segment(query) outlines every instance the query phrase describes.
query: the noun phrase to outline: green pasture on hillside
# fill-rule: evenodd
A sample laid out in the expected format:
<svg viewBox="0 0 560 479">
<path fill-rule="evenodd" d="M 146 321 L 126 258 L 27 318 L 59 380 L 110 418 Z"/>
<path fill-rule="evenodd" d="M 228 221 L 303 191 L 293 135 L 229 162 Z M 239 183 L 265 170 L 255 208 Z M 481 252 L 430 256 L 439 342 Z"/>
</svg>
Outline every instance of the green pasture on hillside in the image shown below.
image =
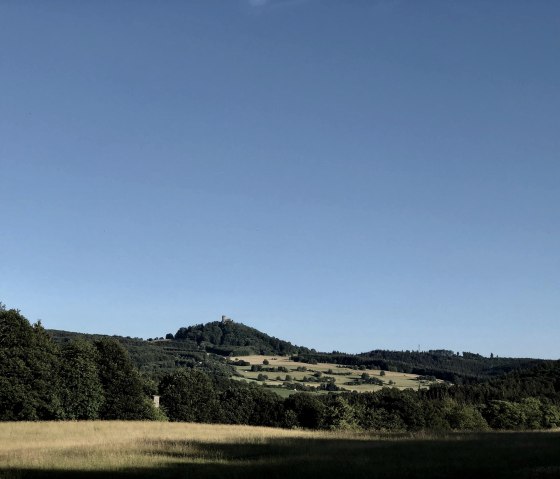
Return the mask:
<svg viewBox="0 0 560 479">
<path fill-rule="evenodd" d="M 378 390 L 385 386 L 394 387 L 401 389 L 411 388 L 416 389 L 429 387 L 430 381 L 419 380 L 418 375 L 388 371 L 382 376 L 381 370 L 362 370 L 345 367 L 332 363 L 324 363 L 312 364 L 296 362 L 287 357 L 275 356 L 251 355 L 231 359 L 245 361 L 250 363 L 251 366 L 237 366 L 235 368 L 239 376 L 235 379 L 244 379 L 261 383 L 269 386 L 273 386 L 272 390 L 284 396 L 296 391 L 293 390 L 284 391 L 280 389 L 285 381 L 287 375 L 292 376 L 292 382 L 300 383 L 308 386 L 317 387 L 321 383 L 310 381 L 302 381 L 318 372 L 324 377 L 332 377 L 336 385 L 348 391 L 369 392 Z M 384 385 L 364 384 L 345 384 L 361 377 L 364 372 L 382 381 Z M 272 368 L 285 367 L 289 372 L 250 371 L 252 365 L 260 365 L 264 368 Z M 257 380 L 260 374 L 268 375 L 268 379 L 264 381 Z M 298 371 L 298 368 L 306 367 L 306 371 Z M 262 364 L 266 360 L 268 365 Z"/>
</svg>

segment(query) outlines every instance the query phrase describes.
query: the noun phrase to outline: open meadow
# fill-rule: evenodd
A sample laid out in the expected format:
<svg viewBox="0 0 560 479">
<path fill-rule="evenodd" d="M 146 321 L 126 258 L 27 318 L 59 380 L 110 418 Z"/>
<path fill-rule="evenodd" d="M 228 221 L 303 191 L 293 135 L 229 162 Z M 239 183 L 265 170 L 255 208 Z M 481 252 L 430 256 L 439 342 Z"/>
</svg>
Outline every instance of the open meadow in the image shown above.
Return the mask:
<svg viewBox="0 0 560 479">
<path fill-rule="evenodd" d="M 249 356 L 241 356 L 234 360 L 241 360 L 251 364 L 247 366 L 234 366 L 239 375 L 233 379 L 259 382 L 271 387 L 281 395 L 285 396 L 294 392 L 293 388 L 285 392 L 280 389 L 286 381 L 286 377 L 289 376 L 289 382 L 294 382 L 309 387 L 315 387 L 329 379 L 338 387 L 344 390 L 360 392 L 370 392 L 378 390 L 385 386 L 394 387 L 401 389 L 411 388 L 416 389 L 429 387 L 435 381 L 427 381 L 414 374 L 395 372 L 390 371 L 370 370 L 347 367 L 332 363 L 325 363 L 311 364 L 293 361 L 289 357 L 264 355 L 251 355 Z M 361 380 L 364 372 L 376 381 L 369 382 Z M 264 369 L 260 371 L 252 370 L 251 366 L 260 366 Z M 259 380 L 263 375 L 268 378 L 264 380 Z M 262 364 L 266 360 L 269 364 Z"/>
<path fill-rule="evenodd" d="M 408 477 L 453 478 L 491 477 L 496 478 L 545 478 L 560 477 L 560 432 L 502 433 L 456 433 L 443 435 L 401 434 L 330 433 L 241 426 L 145 422 L 40 422 L 0 423 L 0 478 L 94 478 L 103 477 L 130 478 L 134 477 L 181 478 L 327 478 L 404 478 Z"/>
</svg>

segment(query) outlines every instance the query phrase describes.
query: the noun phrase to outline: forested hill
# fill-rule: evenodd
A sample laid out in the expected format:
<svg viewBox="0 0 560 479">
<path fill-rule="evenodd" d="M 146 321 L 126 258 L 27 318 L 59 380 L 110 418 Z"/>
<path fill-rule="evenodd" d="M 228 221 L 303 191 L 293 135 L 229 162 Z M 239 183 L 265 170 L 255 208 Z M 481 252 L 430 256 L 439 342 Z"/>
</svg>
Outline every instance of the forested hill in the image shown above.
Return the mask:
<svg viewBox="0 0 560 479">
<path fill-rule="evenodd" d="M 216 321 L 209 323 L 180 328 L 175 335 L 175 340 L 187 340 L 195 342 L 198 346 L 209 352 L 224 355 L 233 355 L 238 356 L 254 354 L 287 355 L 306 353 L 311 351 L 307 348 L 296 346 L 287 341 L 278 339 L 249 326 L 231 321 L 223 322 Z"/>
<path fill-rule="evenodd" d="M 156 377 L 182 366 L 202 365 L 209 372 L 213 374 L 220 371 L 224 374 L 224 356 L 241 356 L 254 354 L 277 355 L 287 355 L 298 361 L 306 363 L 333 363 L 367 369 L 377 369 L 411 373 L 427 376 L 431 376 L 457 384 L 470 384 L 501 376 L 509 372 L 524 370 L 549 361 L 533 359 L 486 357 L 473 353 L 456 353 L 446 350 L 418 351 L 398 351 L 378 350 L 357 354 L 351 354 L 334 351 L 330 353 L 320 352 L 304 347 L 296 346 L 289 342 L 268 335 L 256 329 L 240 323 L 218 321 L 180 328 L 175 335 L 169 333 L 164 337 L 145 340 L 138 338 L 115 337 L 129 352 L 136 367 L 141 371 Z M 102 336 L 50 330 L 50 333 L 57 342 L 63 343 L 79 337 L 92 341 Z"/>
<path fill-rule="evenodd" d="M 176 342 L 185 341 L 195 344 L 201 350 L 225 356 L 240 356 L 253 354 L 290 355 L 297 361 L 309 363 L 320 362 L 355 366 L 370 369 L 378 369 L 410 373 L 433 377 L 454 383 L 475 383 L 503 375 L 510 372 L 527 369 L 546 362 L 538 359 L 522 358 L 503 358 L 495 356 L 485 357 L 479 354 L 467 352 L 460 353 L 447 350 L 413 351 L 398 351 L 378 350 L 357 354 L 350 354 L 333 351 L 332 353 L 318 352 L 311 348 L 295 346 L 290 343 L 268 335 L 252 327 L 230 321 L 216 322 L 180 328 L 174 336 Z"/>
<path fill-rule="evenodd" d="M 500 377 L 494 378 L 489 381 L 466 385 L 450 386 L 446 384 L 439 384 L 422 391 L 421 395 L 431 399 L 440 399 L 449 397 L 462 402 L 479 404 L 491 401 L 518 401 L 528 398 L 536 398 L 556 404 L 560 404 L 560 361 L 547 361 L 530 368 L 515 370 Z"/>
<path fill-rule="evenodd" d="M 230 321 L 216 322 L 180 328 L 174 337 L 175 341 L 188 341 L 198 346 L 201 350 L 225 356 L 240 356 L 254 354 L 289 355 L 298 361 L 312 363 L 317 362 L 330 363 L 410 373 L 434 377 L 455 383 L 470 383 L 497 377 L 512 371 L 527 369 L 544 362 L 539 359 L 486 357 L 479 354 L 467 352 L 457 353 L 448 350 L 414 351 L 398 351 L 378 350 L 357 354 L 350 354 L 337 352 L 323 353 L 304 347 L 295 346 L 289 342 L 270 336 L 252 327 Z"/>
<path fill-rule="evenodd" d="M 145 339 L 117 336 L 111 336 L 127 349 L 134 364 L 140 371 L 156 379 L 178 367 L 199 367 L 211 375 L 231 375 L 234 371 L 226 366 L 226 356 L 241 356 L 254 354 L 281 355 L 306 354 L 312 352 L 308 348 L 295 346 L 289 342 L 281 340 L 239 323 L 210 322 L 209 323 L 180 328 L 175 335 L 168 333 L 164 336 Z M 79 338 L 92 342 L 107 337 L 103 335 L 53 330 L 47 330 L 57 344 L 65 344 Z"/>
<path fill-rule="evenodd" d="M 310 353 L 302 354 L 297 358 L 303 362 L 324 362 L 395 371 L 436 377 L 436 378 L 455 383 L 470 383 L 497 377 L 512 371 L 530 368 L 548 361 L 526 358 L 511 358 L 485 357 L 479 354 L 467 352 L 457 353 L 447 350 L 415 351 L 399 351 L 376 350 L 358 354 L 349 354 L 337 352 L 327 353 Z"/>
</svg>

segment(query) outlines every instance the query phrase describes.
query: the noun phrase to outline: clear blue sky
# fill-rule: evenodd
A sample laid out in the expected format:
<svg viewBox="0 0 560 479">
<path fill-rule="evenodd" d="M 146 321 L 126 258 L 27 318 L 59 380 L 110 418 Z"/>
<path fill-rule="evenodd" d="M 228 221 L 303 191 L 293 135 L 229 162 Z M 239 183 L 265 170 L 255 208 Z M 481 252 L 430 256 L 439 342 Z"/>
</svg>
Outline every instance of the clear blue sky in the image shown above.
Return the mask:
<svg viewBox="0 0 560 479">
<path fill-rule="evenodd" d="M 182 326 L 216 320 L 223 314 L 273 335 L 320 350 L 423 349 L 443 348 L 504 356 L 560 358 L 560 1 L 275 0 L 107 1 L 0 1 L 0 300 L 48 328 L 146 337 L 161 336 Z"/>
</svg>

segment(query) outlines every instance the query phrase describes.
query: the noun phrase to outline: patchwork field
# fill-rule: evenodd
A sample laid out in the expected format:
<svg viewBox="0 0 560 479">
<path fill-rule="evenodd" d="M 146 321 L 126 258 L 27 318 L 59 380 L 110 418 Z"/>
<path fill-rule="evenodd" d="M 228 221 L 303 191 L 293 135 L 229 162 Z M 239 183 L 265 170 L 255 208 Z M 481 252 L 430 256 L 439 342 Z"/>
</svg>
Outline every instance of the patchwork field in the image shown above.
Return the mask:
<svg viewBox="0 0 560 479">
<path fill-rule="evenodd" d="M 301 384 L 308 387 L 316 387 L 329 380 L 338 387 L 348 391 L 355 391 L 362 392 L 378 390 L 385 386 L 396 387 L 400 389 L 412 388 L 416 389 L 429 387 L 433 382 L 419 379 L 418 375 L 387 371 L 383 373 L 379 370 L 362 370 L 345 367 L 332 363 L 324 363 L 312 364 L 296 362 L 287 357 L 275 356 L 251 355 L 231 359 L 235 361 L 240 360 L 248 362 L 250 366 L 235 366 L 236 371 L 240 375 L 235 379 L 259 382 L 266 385 L 283 389 L 275 389 L 275 391 L 284 396 L 296 392 L 292 389 L 282 387 L 286 382 Z M 260 371 L 252 370 L 252 366 L 260 366 L 264 369 Z M 383 384 L 372 384 L 365 381 L 380 381 Z M 362 376 L 365 372 L 370 378 L 363 381 Z M 267 379 L 262 378 L 267 375 Z M 267 364 L 263 364 L 266 360 Z"/>
<path fill-rule="evenodd" d="M 387 478 L 419 477 L 428 478 L 466 478 L 481 477 L 504 478 L 547 478 L 560 477 L 560 432 L 512 433 L 458 433 L 441 436 L 398 434 L 332 433 L 285 430 L 244 426 L 141 422 L 51 422 L 45 423 L 0 423 L 0 479 L 47 478 L 133 478 L 268 478 Z"/>
</svg>

